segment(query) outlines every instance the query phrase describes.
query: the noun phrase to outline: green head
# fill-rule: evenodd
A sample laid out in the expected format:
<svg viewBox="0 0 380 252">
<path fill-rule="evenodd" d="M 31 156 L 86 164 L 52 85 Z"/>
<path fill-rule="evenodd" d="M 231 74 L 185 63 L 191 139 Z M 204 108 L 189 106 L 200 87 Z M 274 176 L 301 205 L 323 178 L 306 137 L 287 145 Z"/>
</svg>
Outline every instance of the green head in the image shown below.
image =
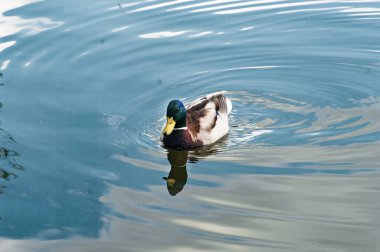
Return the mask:
<svg viewBox="0 0 380 252">
<path fill-rule="evenodd" d="M 186 127 L 186 110 L 182 102 L 178 100 L 173 100 L 168 104 L 166 116 L 167 118 L 167 122 L 165 127 L 162 133 L 165 135 L 170 135 L 174 129 L 175 128 L 179 128 Z"/>
</svg>

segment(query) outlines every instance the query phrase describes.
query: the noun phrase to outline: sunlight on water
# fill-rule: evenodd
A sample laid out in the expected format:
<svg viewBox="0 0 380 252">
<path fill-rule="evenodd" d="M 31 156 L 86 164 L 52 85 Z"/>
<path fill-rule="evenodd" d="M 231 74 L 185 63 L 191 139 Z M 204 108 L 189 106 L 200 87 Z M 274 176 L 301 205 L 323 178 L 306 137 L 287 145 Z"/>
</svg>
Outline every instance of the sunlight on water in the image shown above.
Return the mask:
<svg viewBox="0 0 380 252">
<path fill-rule="evenodd" d="M 182 35 L 191 31 L 184 31 L 176 31 L 178 32 L 171 31 L 167 31 L 157 32 L 153 33 L 145 34 L 140 35 L 141 38 L 159 38 L 174 37 Z"/>
<path fill-rule="evenodd" d="M 21 7 L 28 4 L 33 3 L 42 2 L 39 0 L 32 0 L 14 1 L 6 0 L 1 3 L 1 9 L 0 18 L 2 19 L 2 23 L 0 31 L 0 36 L 3 37 L 9 36 L 13 34 L 17 33 L 23 30 L 28 30 L 27 35 L 33 35 L 40 32 L 50 29 L 56 28 L 62 24 L 59 22 L 54 22 L 49 19 L 43 17 L 32 19 L 23 19 L 19 17 L 15 16 L 4 16 L 4 12 L 5 13 L 10 10 Z"/>
</svg>

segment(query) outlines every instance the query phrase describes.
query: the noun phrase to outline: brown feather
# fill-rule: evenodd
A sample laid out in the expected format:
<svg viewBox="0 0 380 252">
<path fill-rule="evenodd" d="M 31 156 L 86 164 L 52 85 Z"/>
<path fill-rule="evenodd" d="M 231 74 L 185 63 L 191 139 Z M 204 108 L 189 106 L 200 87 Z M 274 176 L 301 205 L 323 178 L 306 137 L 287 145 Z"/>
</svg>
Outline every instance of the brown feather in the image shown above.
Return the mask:
<svg viewBox="0 0 380 252">
<path fill-rule="evenodd" d="M 214 97 L 213 101 L 214 101 L 216 111 L 219 111 L 220 106 L 219 105 L 219 99 L 215 99 Z"/>
<path fill-rule="evenodd" d="M 206 99 L 206 97 L 204 97 L 199 101 L 200 102 L 188 108 L 187 107 L 187 111 L 191 113 L 191 112 L 200 111 L 205 108 L 205 107 L 209 101 L 209 100 Z"/>
<path fill-rule="evenodd" d="M 197 135 L 200 131 L 200 124 L 199 117 L 201 116 L 201 112 L 199 111 L 187 111 L 187 125 L 189 133 L 191 134 L 193 138 L 196 138 Z"/>
<path fill-rule="evenodd" d="M 217 120 L 217 115 L 216 117 L 215 115 L 214 120 L 213 122 L 207 130 L 210 131 L 215 127 Z"/>
<path fill-rule="evenodd" d="M 179 130 L 177 131 L 173 131 L 172 134 L 168 135 L 169 136 L 164 136 L 163 141 L 165 146 L 174 149 L 193 149 L 199 147 L 203 145 L 203 142 L 199 140 L 194 140 L 189 131 L 187 130 Z"/>
</svg>

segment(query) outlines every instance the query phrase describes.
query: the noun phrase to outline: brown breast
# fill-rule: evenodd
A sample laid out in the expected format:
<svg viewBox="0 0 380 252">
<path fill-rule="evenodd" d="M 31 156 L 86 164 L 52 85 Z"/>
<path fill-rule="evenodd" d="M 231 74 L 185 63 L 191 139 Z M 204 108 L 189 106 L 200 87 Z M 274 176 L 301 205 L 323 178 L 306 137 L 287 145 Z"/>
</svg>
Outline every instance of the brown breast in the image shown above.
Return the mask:
<svg viewBox="0 0 380 252">
<path fill-rule="evenodd" d="M 188 130 L 175 130 L 168 136 L 164 136 L 163 141 L 164 145 L 169 148 L 176 149 L 181 149 L 185 150 L 194 149 L 203 145 L 204 144 L 200 141 L 193 141 L 193 139 Z"/>
</svg>

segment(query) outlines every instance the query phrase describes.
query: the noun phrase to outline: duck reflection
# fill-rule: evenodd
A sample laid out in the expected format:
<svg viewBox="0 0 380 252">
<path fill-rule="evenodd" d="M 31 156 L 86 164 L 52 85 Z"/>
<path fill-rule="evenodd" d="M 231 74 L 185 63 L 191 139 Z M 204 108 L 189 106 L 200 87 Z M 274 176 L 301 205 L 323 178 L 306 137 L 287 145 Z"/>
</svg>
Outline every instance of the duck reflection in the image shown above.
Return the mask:
<svg viewBox="0 0 380 252">
<path fill-rule="evenodd" d="M 227 138 L 226 136 L 217 143 L 211 146 L 199 148 L 199 149 L 189 151 L 187 150 L 181 150 L 167 149 L 167 158 L 171 166 L 171 169 L 167 177 L 162 177 L 166 182 L 167 188 L 170 195 L 174 196 L 181 192 L 186 184 L 188 179 L 187 166 L 187 162 L 192 163 L 196 163 L 202 159 L 208 156 L 213 155 L 219 152 L 225 145 Z"/>
<path fill-rule="evenodd" d="M 174 196 L 180 192 L 186 184 L 188 176 L 187 171 L 187 169 L 186 164 L 187 166 L 188 152 L 190 151 L 182 150 L 169 150 L 168 148 L 167 158 L 171 165 L 171 169 L 169 173 L 168 177 L 165 177 L 162 179 L 166 180 L 167 186 L 168 191 L 170 195 Z"/>
</svg>

